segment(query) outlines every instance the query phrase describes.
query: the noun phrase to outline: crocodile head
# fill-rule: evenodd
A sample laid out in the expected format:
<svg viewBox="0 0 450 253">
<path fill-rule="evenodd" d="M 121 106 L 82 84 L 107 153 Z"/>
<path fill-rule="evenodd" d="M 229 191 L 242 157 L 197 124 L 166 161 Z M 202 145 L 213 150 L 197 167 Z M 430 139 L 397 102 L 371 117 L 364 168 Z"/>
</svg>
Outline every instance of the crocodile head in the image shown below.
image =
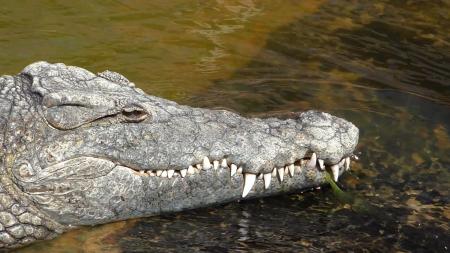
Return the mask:
<svg viewBox="0 0 450 253">
<path fill-rule="evenodd" d="M 147 95 L 118 73 L 107 71 L 96 75 L 81 68 L 43 62 L 39 62 L 26 67 L 20 75 L 2 78 L 8 94 L 13 94 L 4 143 L 6 156 L 5 163 L 6 173 L 21 194 L 27 196 L 33 206 L 52 220 L 65 227 L 83 225 L 90 225 L 193 208 L 241 199 L 278 194 L 317 186 L 323 183 L 326 168 L 332 170 L 336 179 L 350 164 L 350 159 L 358 140 L 359 130 L 351 123 L 326 113 L 313 111 L 294 113 L 290 119 L 265 118 L 246 118 L 225 110 L 211 110 L 184 106 L 158 97 Z"/>
</svg>

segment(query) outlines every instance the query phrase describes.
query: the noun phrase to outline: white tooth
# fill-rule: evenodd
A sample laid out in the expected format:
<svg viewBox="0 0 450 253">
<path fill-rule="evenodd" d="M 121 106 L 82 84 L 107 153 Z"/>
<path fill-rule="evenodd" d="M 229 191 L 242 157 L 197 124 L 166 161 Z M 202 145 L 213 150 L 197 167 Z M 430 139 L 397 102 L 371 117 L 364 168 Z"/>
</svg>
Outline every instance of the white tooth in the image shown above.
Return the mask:
<svg viewBox="0 0 450 253">
<path fill-rule="evenodd" d="M 319 166 L 321 170 L 324 170 L 325 169 L 324 160 L 320 159 L 318 159 Z"/>
<path fill-rule="evenodd" d="M 183 169 L 179 171 L 181 172 L 180 173 L 183 178 L 185 177 L 187 173 L 187 169 Z"/>
<path fill-rule="evenodd" d="M 307 166 L 310 168 L 315 168 L 316 166 L 317 161 L 317 157 L 315 153 L 313 153 Z"/>
<path fill-rule="evenodd" d="M 345 159 L 343 159 L 338 163 L 339 167 L 344 167 L 345 161 Z"/>
<path fill-rule="evenodd" d="M 195 171 L 200 170 L 202 169 L 202 165 L 201 164 L 197 164 L 196 167 L 197 170 Z"/>
<path fill-rule="evenodd" d="M 264 183 L 265 189 L 268 189 L 270 185 L 272 176 L 272 173 L 266 173 L 268 174 L 264 174 Z"/>
<path fill-rule="evenodd" d="M 188 172 L 190 174 L 194 174 L 195 172 L 195 170 L 193 166 L 189 166 L 188 169 L 187 173 Z"/>
<path fill-rule="evenodd" d="M 161 175 L 161 177 L 167 177 L 168 175 L 167 171 L 165 170 L 164 170 Z"/>
<path fill-rule="evenodd" d="M 253 187 L 256 179 L 256 175 L 254 174 L 248 173 L 244 175 L 244 187 L 242 195 L 243 198 L 247 196 L 247 195 Z"/>
<path fill-rule="evenodd" d="M 235 164 L 231 164 L 231 176 L 234 176 L 236 174 L 237 170 L 237 166 Z"/>
<path fill-rule="evenodd" d="M 172 178 L 172 177 L 174 174 L 175 170 L 168 170 L 167 176 L 169 177 L 167 178 Z"/>
<path fill-rule="evenodd" d="M 345 169 L 347 172 L 350 168 L 351 161 L 350 157 L 346 157 L 348 158 L 345 158 Z"/>
<path fill-rule="evenodd" d="M 221 166 L 224 168 L 228 167 L 227 160 L 225 159 L 223 159 L 221 163 Z"/>
<path fill-rule="evenodd" d="M 159 177 L 159 175 L 160 177 L 163 171 L 161 170 L 157 170 L 156 175 L 157 176 Z"/>
<path fill-rule="evenodd" d="M 353 157 L 357 162 L 359 159 L 360 158 L 356 155 L 353 155 Z"/>
<path fill-rule="evenodd" d="M 213 167 L 215 170 L 219 168 L 219 161 L 215 160 L 214 162 L 213 160 Z"/>
<path fill-rule="evenodd" d="M 210 161 L 208 157 L 204 157 L 203 162 L 203 168 L 206 170 L 210 169 L 212 167 Z"/>
<path fill-rule="evenodd" d="M 277 172 L 276 168 L 274 168 L 271 174 L 272 174 L 272 177 L 276 177 L 277 173 Z"/>
<path fill-rule="evenodd" d="M 283 183 L 284 172 L 284 168 L 280 168 L 276 171 L 278 171 L 278 177 L 281 183 L 282 181 Z"/>
<path fill-rule="evenodd" d="M 288 167 L 289 166 L 285 166 L 284 174 L 288 175 L 289 172 Z"/>
<path fill-rule="evenodd" d="M 258 176 L 258 180 L 263 179 L 263 174 L 261 172 Z"/>
<path fill-rule="evenodd" d="M 141 175 L 145 174 L 145 171 L 144 170 L 140 170 L 139 172 Z"/>
<path fill-rule="evenodd" d="M 302 158 L 300 162 L 301 166 L 304 166 L 302 167 L 306 166 L 309 160 L 303 159 Z"/>
<path fill-rule="evenodd" d="M 293 177 L 295 172 L 295 168 L 294 164 L 290 164 L 292 165 L 288 165 L 290 166 L 288 167 L 290 176 Z"/>
<path fill-rule="evenodd" d="M 151 176 L 155 176 L 156 174 L 152 171 L 147 171 L 147 173 Z"/>
<path fill-rule="evenodd" d="M 331 168 L 333 176 L 333 177 L 336 183 L 338 181 L 339 173 L 339 165 L 335 164 L 336 165 L 332 165 Z"/>
<path fill-rule="evenodd" d="M 244 168 L 240 167 L 237 169 L 237 174 L 242 174 L 243 173 L 243 169 Z"/>
</svg>

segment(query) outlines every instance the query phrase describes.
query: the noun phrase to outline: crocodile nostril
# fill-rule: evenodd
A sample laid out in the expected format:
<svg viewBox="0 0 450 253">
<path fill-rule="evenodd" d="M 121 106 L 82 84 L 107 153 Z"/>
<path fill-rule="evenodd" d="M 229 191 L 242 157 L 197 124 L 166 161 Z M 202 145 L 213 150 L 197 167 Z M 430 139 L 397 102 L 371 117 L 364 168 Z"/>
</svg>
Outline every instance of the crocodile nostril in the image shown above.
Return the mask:
<svg viewBox="0 0 450 253">
<path fill-rule="evenodd" d="M 122 114 L 125 118 L 126 121 L 131 122 L 140 122 L 146 119 L 149 115 L 149 113 L 142 108 L 137 106 L 128 106 L 122 109 Z"/>
</svg>

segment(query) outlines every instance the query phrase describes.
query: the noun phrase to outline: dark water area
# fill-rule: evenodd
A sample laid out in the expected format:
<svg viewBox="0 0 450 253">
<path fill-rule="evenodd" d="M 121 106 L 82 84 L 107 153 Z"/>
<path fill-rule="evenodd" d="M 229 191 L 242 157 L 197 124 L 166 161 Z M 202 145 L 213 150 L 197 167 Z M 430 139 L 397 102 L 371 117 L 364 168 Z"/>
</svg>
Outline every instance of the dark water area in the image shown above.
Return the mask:
<svg viewBox="0 0 450 253">
<path fill-rule="evenodd" d="M 109 69 L 122 73 L 148 93 L 193 106 L 209 108 L 226 108 L 248 116 L 256 116 L 314 109 L 329 112 L 351 121 L 360 128 L 360 142 L 356 150 L 360 159 L 337 183 L 346 195 L 336 195 L 330 187 L 304 193 L 231 203 L 226 205 L 75 230 L 52 241 L 40 243 L 20 250 L 26 252 L 450 252 L 450 1 L 241 1 L 124 1 L 59 3 L 51 1 L 11 3 L 0 5 L 0 73 L 14 74 L 33 61 L 44 60 L 81 66 L 94 72 Z"/>
</svg>

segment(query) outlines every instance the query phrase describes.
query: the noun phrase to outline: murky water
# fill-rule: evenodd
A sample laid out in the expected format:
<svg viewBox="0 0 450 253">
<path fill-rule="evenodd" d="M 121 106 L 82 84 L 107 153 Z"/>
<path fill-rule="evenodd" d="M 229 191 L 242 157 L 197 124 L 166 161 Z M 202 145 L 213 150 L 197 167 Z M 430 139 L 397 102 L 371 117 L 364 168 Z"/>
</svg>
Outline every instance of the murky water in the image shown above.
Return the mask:
<svg viewBox="0 0 450 253">
<path fill-rule="evenodd" d="M 230 204 L 222 206 L 77 230 L 66 234 L 53 241 L 36 244 L 20 251 L 27 252 L 210 252 L 320 252 L 324 251 L 387 252 L 448 252 L 450 247 L 450 155 L 450 4 L 449 0 L 435 1 L 224 1 L 30 1 L 4 1 L 0 6 L 0 73 L 16 73 L 32 61 L 43 60 L 81 66 L 92 71 L 112 70 L 122 73 L 149 93 L 194 106 L 227 108 L 248 115 L 314 109 L 326 111 L 349 119 L 361 129 L 361 138 L 358 150 L 361 160 L 338 183 L 347 194 L 344 198 L 334 195 L 330 187 L 301 195 L 282 196 Z"/>
</svg>

